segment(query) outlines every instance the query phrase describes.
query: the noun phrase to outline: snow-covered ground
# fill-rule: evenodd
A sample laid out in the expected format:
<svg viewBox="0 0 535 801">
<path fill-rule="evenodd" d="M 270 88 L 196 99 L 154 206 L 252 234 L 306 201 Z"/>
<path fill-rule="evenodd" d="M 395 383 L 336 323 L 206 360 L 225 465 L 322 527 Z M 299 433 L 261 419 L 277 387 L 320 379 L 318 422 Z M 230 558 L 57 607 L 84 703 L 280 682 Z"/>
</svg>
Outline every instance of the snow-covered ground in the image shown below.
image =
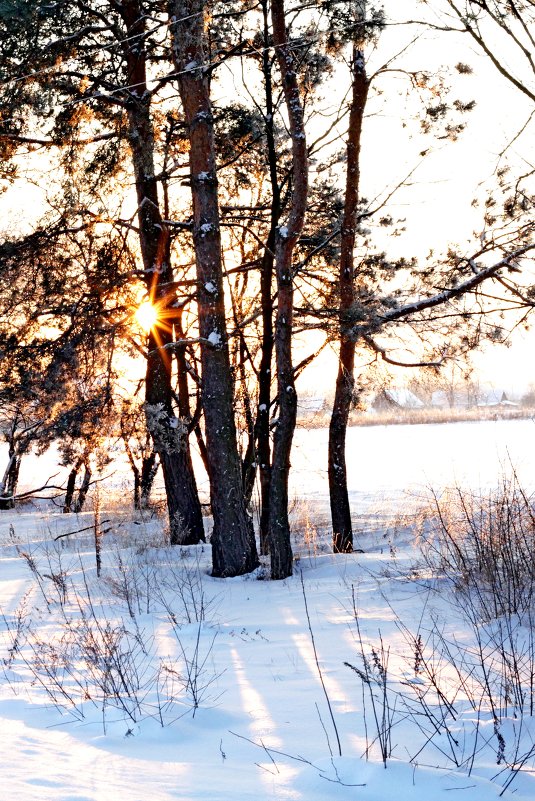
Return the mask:
<svg viewBox="0 0 535 801">
<path fill-rule="evenodd" d="M 325 474 L 326 432 L 298 431 L 293 472 L 296 568 L 293 578 L 283 582 L 256 580 L 264 575 L 221 581 L 209 576 L 209 546 L 170 549 L 163 545 L 161 520 L 134 515 L 101 486 L 103 545 L 102 577 L 97 578 L 91 529 L 56 541 L 56 536 L 94 525 L 94 514 L 62 515 L 49 506 L 0 513 L 0 775 L 1 797 L 23 801 L 143 801 L 256 799 L 395 801 L 399 799 L 487 801 L 498 797 L 528 799 L 535 797 L 534 761 L 529 753 L 535 738 L 526 692 L 523 715 L 509 698 L 507 711 L 488 708 L 484 671 L 471 644 L 474 632 L 444 582 L 416 564 L 421 557 L 406 526 L 406 516 L 431 488 L 440 493 L 449 483 L 477 489 L 494 486 L 513 464 L 521 481 L 532 486 L 535 473 L 530 442 L 535 430 L 531 421 L 351 429 L 348 444 L 351 495 L 363 553 L 332 556 L 320 531 L 328 505 Z M 29 458 L 22 479 L 28 484 L 51 467 L 50 455 L 45 464 Z M 456 653 L 466 653 L 464 664 L 454 662 Z M 381 740 L 390 755 L 383 766 Z M 489 673 L 498 669 L 492 660 L 485 662 Z M 121 486 L 117 474 L 109 483 Z"/>
<path fill-rule="evenodd" d="M 535 437 L 535 420 L 526 420 L 466 422 L 451 424 L 375 426 L 349 427 L 347 437 L 347 463 L 350 497 L 355 519 L 379 508 L 384 512 L 384 503 L 406 505 L 408 499 L 418 502 L 429 497 L 429 491 L 456 484 L 478 488 L 494 486 L 501 475 L 514 468 L 523 483 L 535 484 L 535 449 L 530 446 Z M 290 495 L 298 503 L 306 502 L 322 520 L 328 520 L 327 449 L 327 429 L 298 429 L 295 433 L 290 480 Z M 26 455 L 22 462 L 20 486 L 24 488 L 39 486 L 44 478 L 58 474 L 53 483 L 65 478 L 66 469 L 58 467 L 57 451 L 52 447 L 44 456 Z M 103 470 L 109 478 L 104 485 L 110 489 L 131 492 L 132 479 L 125 461 L 118 452 L 117 460 Z M 208 483 L 198 455 L 193 452 L 201 492 L 208 493 Z M 7 447 L 0 442 L 0 472 L 7 461 Z M 392 508 L 392 513 L 397 514 L 399 510 Z"/>
</svg>

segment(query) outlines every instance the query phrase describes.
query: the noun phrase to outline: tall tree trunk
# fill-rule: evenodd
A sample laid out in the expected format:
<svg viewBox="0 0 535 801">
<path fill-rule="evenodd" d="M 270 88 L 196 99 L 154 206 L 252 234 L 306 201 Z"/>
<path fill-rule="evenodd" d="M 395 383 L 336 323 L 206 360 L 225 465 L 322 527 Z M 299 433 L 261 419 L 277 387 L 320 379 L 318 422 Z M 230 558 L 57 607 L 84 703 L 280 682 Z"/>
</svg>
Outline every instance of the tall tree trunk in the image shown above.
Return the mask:
<svg viewBox="0 0 535 801">
<path fill-rule="evenodd" d="M 173 275 L 170 262 L 169 232 L 162 219 L 155 175 L 154 154 L 154 133 L 150 113 L 151 98 L 146 85 L 146 56 L 143 44 L 146 20 L 140 0 L 126 0 L 118 9 L 126 25 L 128 36 L 125 46 L 128 71 L 129 98 L 127 102 L 128 122 L 128 137 L 132 154 L 137 195 L 141 250 L 147 291 L 152 302 L 163 308 L 169 306 L 174 299 Z M 172 326 L 155 325 L 149 334 L 146 376 L 146 410 L 147 424 L 162 465 L 169 517 L 171 544 L 193 544 L 205 539 L 200 503 L 191 458 L 188 428 L 174 415 L 172 403 L 172 355 L 166 348 L 173 343 Z"/>
<path fill-rule="evenodd" d="M 260 500 L 261 504 L 259 532 L 261 553 L 265 556 L 269 551 L 269 519 L 271 480 L 271 453 L 270 430 L 269 426 L 271 402 L 272 368 L 274 342 L 272 281 L 274 261 L 275 231 L 276 222 L 267 241 L 267 246 L 262 258 L 261 277 L 262 329 L 261 359 L 259 367 L 258 388 L 258 407 L 255 428 L 257 447 L 257 462 L 259 466 L 260 488 Z"/>
<path fill-rule="evenodd" d="M 268 161 L 272 196 L 270 230 L 262 260 L 261 271 L 262 337 L 258 384 L 258 406 L 255 430 L 257 446 L 257 460 L 259 467 L 261 503 L 260 522 L 260 548 L 263 555 L 269 553 L 269 515 L 271 480 L 271 451 L 269 422 L 271 402 L 272 364 L 274 347 L 272 286 L 276 229 L 279 222 L 281 211 L 281 201 L 277 170 L 277 159 L 274 129 L 274 106 L 271 69 L 269 17 L 267 0 L 262 0 L 264 52 L 262 62 L 266 106 L 265 125 Z"/>
<path fill-rule="evenodd" d="M 169 12 L 173 42 L 173 56 L 189 137 L 190 149 L 189 153 L 194 221 L 193 234 L 196 258 L 198 285 L 199 331 L 201 338 L 202 393 L 210 476 L 211 502 L 214 525 L 212 536 L 213 572 L 214 576 L 233 576 L 251 572 L 258 563 L 252 520 L 247 511 L 243 493 L 240 461 L 237 446 L 233 404 L 233 389 L 226 329 L 213 120 L 210 99 L 209 73 L 206 69 L 203 41 L 205 4 L 202 0 L 169 0 Z"/>
<path fill-rule="evenodd" d="M 335 552 L 350 552 L 354 546 L 347 483 L 345 448 L 348 418 L 354 389 L 354 371 L 355 345 L 348 334 L 351 325 L 350 314 L 355 298 L 354 254 L 359 194 L 361 131 L 369 84 L 366 74 L 363 47 L 357 43 L 353 48 L 352 61 L 352 98 L 347 139 L 347 167 L 344 210 L 342 223 L 339 277 L 339 335 L 340 341 L 338 370 L 332 414 L 329 427 L 328 468 L 330 502 L 333 533 L 333 548 Z M 365 2 L 362 6 L 362 19 L 365 20 Z"/>
<path fill-rule="evenodd" d="M 292 574 L 292 554 L 288 513 L 288 483 L 291 449 L 296 420 L 297 400 L 292 355 L 293 295 L 293 274 L 292 263 L 293 253 L 304 224 L 308 191 L 308 158 L 302 105 L 297 74 L 297 63 L 295 55 L 287 39 L 284 0 L 272 0 L 273 41 L 280 69 L 292 140 L 292 186 L 291 209 L 287 224 L 278 228 L 275 245 L 275 256 L 278 300 L 275 333 L 275 346 L 277 366 L 277 382 L 279 417 L 275 432 L 271 481 L 269 522 L 270 538 L 271 574 L 273 579 L 282 579 Z"/>
</svg>

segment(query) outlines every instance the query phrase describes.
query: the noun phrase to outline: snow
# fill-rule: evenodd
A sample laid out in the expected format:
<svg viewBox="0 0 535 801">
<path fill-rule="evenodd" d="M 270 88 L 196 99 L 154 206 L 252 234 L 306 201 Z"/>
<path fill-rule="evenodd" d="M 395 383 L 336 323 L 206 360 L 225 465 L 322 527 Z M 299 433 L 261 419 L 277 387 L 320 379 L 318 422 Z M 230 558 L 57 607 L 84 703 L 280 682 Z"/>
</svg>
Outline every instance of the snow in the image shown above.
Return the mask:
<svg viewBox="0 0 535 801">
<path fill-rule="evenodd" d="M 428 425 L 358 426 L 348 428 L 347 436 L 346 459 L 351 507 L 356 518 L 375 513 L 377 509 L 390 509 L 395 517 L 399 506 L 418 505 L 429 498 L 430 489 L 440 492 L 444 487 L 456 485 L 484 490 L 497 485 L 501 476 L 513 467 L 524 485 L 533 488 L 535 483 L 535 450 L 525 445 L 532 441 L 535 431 L 533 420 L 528 419 L 507 421 L 500 420 Z M 290 476 L 290 495 L 312 505 L 314 516 L 325 522 L 328 518 L 327 450 L 327 431 L 323 429 L 297 429 Z"/>
<path fill-rule="evenodd" d="M 220 333 L 216 331 L 212 331 L 209 335 L 207 339 L 207 340 L 212 346 L 216 347 L 220 345 L 222 341 Z"/>
<path fill-rule="evenodd" d="M 451 481 L 477 488 L 496 484 L 510 457 L 522 479 L 535 475 L 529 442 L 534 424 L 530 421 L 351 429 L 348 438 L 348 468 L 352 504 L 364 553 L 332 556 L 321 526 L 328 504 L 325 469 L 326 431 L 297 431 L 292 477 L 295 572 L 286 582 L 259 581 L 263 574 L 224 581 L 209 576 L 210 546 L 166 547 L 160 518 L 130 511 L 121 493 L 101 487 L 102 520 L 110 519 L 110 532 L 103 536 L 103 570 L 97 579 L 91 530 L 54 541 L 59 534 L 77 531 L 94 523 L 94 513 L 63 515 L 45 503 L 0 513 L 0 728 L 4 753 L 10 757 L 0 761 L 0 782 L 17 801 L 137 801 L 149 797 L 155 801 L 234 801 L 240 799 L 300 801 L 436 801 L 453 797 L 468 801 L 497 799 L 510 775 L 505 765 L 497 765 L 492 721 L 483 709 L 479 745 L 470 776 L 466 760 L 474 747 L 475 714 L 458 698 L 458 719 L 451 724 L 464 752 L 465 765 L 458 769 L 439 749 L 447 741 L 438 739 L 416 757 L 422 735 L 401 709 L 391 732 L 393 751 L 385 770 L 375 740 L 372 709 L 367 704 L 368 757 L 362 681 L 344 662 L 362 668 L 352 602 L 355 596 L 362 639 L 377 647 L 380 636 L 389 650 L 388 692 L 413 693 L 428 684 L 425 676 L 413 669 L 414 656 L 403 637 L 399 622 L 412 631 L 426 631 L 433 615 L 465 642 L 471 633 L 442 585 L 412 570 L 419 553 L 407 528 L 386 534 L 394 515 L 421 501 L 428 485 L 439 491 Z M 99 661 L 92 650 L 84 667 L 83 637 L 70 652 L 70 673 L 65 682 L 84 718 L 61 697 L 55 705 L 32 669 L 32 647 L 66 643 L 90 618 L 88 593 L 100 624 L 124 628 L 138 646 L 133 659 L 139 671 L 138 708 L 130 720 L 111 698 L 103 705 L 92 677 Z M 501 796 L 505 799 L 533 799 L 535 783 L 531 759 Z M 12 657 L 13 637 L 22 608 L 30 625 Z M 503 722 L 506 747 L 511 748 L 515 722 Z M 535 734 L 532 718 L 523 718 L 527 747 Z M 155 667 L 167 671 L 157 693 L 152 678 Z M 42 593 L 23 553 L 33 558 L 43 586 Z M 197 665 L 197 687 L 187 686 L 188 666 Z M 52 577 L 62 575 L 68 590 L 66 603 Z M 40 462 L 33 458 L 24 480 L 35 480 Z M 306 598 L 321 675 L 317 667 L 305 609 Z M 322 680 L 329 698 L 342 752 L 340 756 Z M 83 677 L 78 691 L 72 676 Z M 194 691 L 201 696 L 195 710 Z"/>
<path fill-rule="evenodd" d="M 205 290 L 211 294 L 215 294 L 217 292 L 217 288 L 213 282 L 210 281 L 205 284 Z"/>
</svg>

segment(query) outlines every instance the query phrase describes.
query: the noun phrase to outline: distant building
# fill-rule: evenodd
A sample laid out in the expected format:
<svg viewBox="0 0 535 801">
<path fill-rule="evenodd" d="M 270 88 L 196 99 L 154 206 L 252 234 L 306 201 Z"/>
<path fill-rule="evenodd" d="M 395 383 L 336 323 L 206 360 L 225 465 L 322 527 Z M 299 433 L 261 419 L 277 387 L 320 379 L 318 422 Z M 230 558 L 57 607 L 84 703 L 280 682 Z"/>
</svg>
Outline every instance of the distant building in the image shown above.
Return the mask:
<svg viewBox="0 0 535 801">
<path fill-rule="evenodd" d="M 372 408 L 377 411 L 394 410 L 414 410 L 426 408 L 424 402 L 408 389 L 382 389 L 376 396 L 372 403 Z"/>
<path fill-rule="evenodd" d="M 506 407 L 504 408 L 519 407 L 518 403 L 510 400 L 505 391 L 499 390 L 491 390 L 485 394 L 478 404 L 478 407 Z"/>
</svg>

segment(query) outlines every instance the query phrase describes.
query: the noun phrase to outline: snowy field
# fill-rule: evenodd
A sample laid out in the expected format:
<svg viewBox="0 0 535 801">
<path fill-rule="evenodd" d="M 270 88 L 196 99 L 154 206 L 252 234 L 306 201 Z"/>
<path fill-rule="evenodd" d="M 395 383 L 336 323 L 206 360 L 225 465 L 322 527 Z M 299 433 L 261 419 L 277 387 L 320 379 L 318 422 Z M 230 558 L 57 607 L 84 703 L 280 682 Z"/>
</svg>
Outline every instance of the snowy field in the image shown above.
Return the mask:
<svg viewBox="0 0 535 801">
<path fill-rule="evenodd" d="M 347 439 L 347 464 L 350 501 L 356 532 L 385 527 L 399 516 L 428 503 L 432 492 L 440 494 L 444 488 L 458 486 L 480 491 L 495 487 L 503 476 L 515 472 L 524 487 L 535 489 L 535 450 L 530 446 L 535 439 L 535 420 L 465 422 L 452 424 L 349 427 Z M 290 478 L 290 494 L 297 506 L 301 504 L 319 525 L 328 524 L 329 516 L 327 473 L 327 431 L 323 429 L 297 429 Z"/>
<path fill-rule="evenodd" d="M 293 462 L 292 485 L 296 564 L 294 577 L 281 583 L 264 580 L 266 569 L 243 579 L 219 580 L 209 576 L 209 547 L 166 548 L 161 519 L 133 514 L 117 497 L 126 480 L 119 470 L 101 488 L 102 570 L 97 578 L 92 529 L 95 517 L 90 504 L 84 515 L 63 515 L 47 504 L 0 513 L 0 675 L 1 797 L 21 801 L 201 801 L 292 799 L 296 801 L 358 801 L 534 799 L 535 795 L 534 640 L 518 614 L 499 619 L 502 649 L 497 658 L 495 621 L 468 619 L 463 598 L 453 592 L 450 577 L 434 573 L 416 545 L 409 524 L 434 491 L 439 497 L 449 485 L 485 492 L 513 470 L 529 492 L 535 478 L 532 420 L 447 425 L 352 428 L 348 440 L 348 467 L 355 526 L 363 553 L 332 556 L 323 534 L 327 518 L 326 432 L 298 430 Z M 39 461 L 29 456 L 21 480 L 27 485 L 54 468 L 52 454 Z M 511 670 L 507 646 L 519 658 Z M 85 528 L 89 530 L 55 540 L 59 535 Z"/>
</svg>

